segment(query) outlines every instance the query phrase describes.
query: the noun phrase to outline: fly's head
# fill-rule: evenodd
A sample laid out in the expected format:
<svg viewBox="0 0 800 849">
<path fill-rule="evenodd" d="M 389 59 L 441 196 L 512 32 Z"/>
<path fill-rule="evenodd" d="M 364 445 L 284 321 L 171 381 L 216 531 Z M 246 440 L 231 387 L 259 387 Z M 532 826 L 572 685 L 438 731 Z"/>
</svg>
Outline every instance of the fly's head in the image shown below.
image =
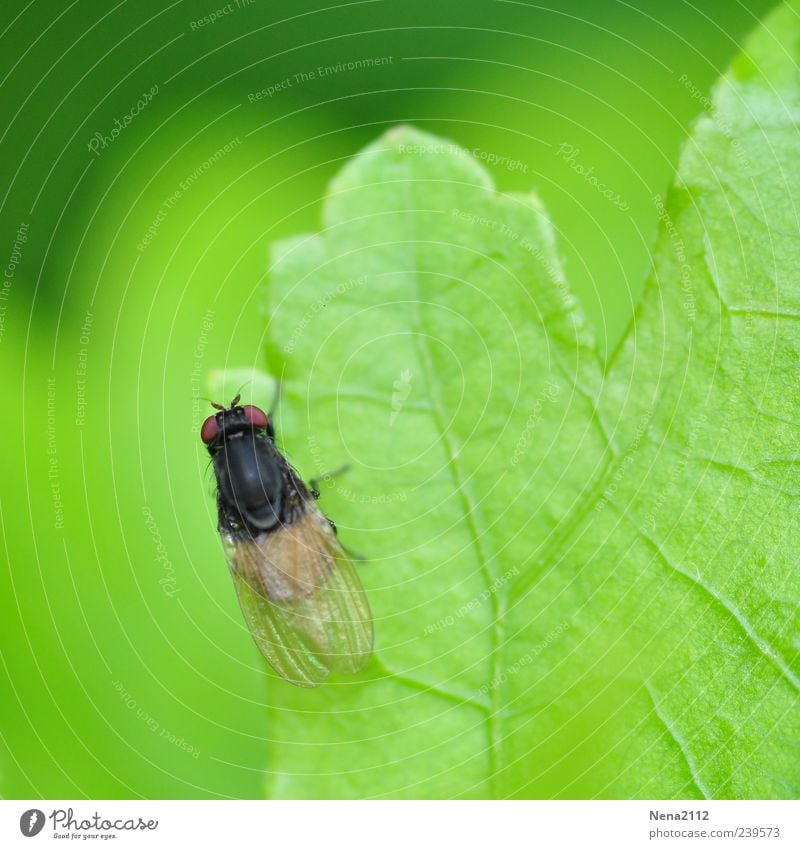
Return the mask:
<svg viewBox="0 0 800 849">
<path fill-rule="evenodd" d="M 207 418 L 202 425 L 200 433 L 202 440 L 212 455 L 223 445 L 226 439 L 238 434 L 257 432 L 264 432 L 270 440 L 274 440 L 275 435 L 272 423 L 268 415 L 258 407 L 251 405 L 239 405 L 240 396 L 238 394 L 228 407 L 212 402 L 212 406 L 219 411 Z"/>
</svg>

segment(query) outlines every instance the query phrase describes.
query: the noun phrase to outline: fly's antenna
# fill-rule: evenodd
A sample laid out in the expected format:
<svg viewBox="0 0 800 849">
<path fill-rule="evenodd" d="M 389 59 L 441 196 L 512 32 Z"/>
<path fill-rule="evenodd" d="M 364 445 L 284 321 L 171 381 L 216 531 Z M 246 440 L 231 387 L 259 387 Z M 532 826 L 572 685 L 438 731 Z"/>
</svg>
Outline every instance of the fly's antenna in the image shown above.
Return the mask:
<svg viewBox="0 0 800 849">
<path fill-rule="evenodd" d="M 206 396 L 194 396 L 193 394 L 192 399 L 195 400 L 205 401 L 213 407 L 217 409 L 224 409 L 222 406 L 216 403 Z"/>
<path fill-rule="evenodd" d="M 275 411 L 278 406 L 280 399 L 282 383 L 281 379 L 275 379 L 275 390 L 271 405 L 269 411 L 269 417 L 273 419 Z"/>
<path fill-rule="evenodd" d="M 241 399 L 242 393 L 245 387 L 247 387 L 252 381 L 247 380 L 239 388 L 235 397 L 231 402 L 230 408 L 236 407 Z"/>
</svg>

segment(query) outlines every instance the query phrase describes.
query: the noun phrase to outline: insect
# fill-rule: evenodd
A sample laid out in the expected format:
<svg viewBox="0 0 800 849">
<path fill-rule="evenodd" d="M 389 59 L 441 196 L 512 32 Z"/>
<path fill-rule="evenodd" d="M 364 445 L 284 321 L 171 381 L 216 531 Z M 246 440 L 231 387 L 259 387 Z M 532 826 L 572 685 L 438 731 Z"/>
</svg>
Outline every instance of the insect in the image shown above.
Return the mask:
<svg viewBox="0 0 800 849">
<path fill-rule="evenodd" d="M 293 684 L 311 688 L 324 682 L 332 672 L 353 674 L 364 668 L 373 648 L 373 626 L 367 598 L 356 571 L 338 539 L 335 528 L 317 506 L 318 491 L 305 485 L 275 445 L 275 432 L 270 417 L 258 407 L 240 404 L 238 394 L 227 408 L 219 404 L 211 404 L 218 412 L 208 417 L 201 427 L 201 438 L 210 453 L 217 482 L 218 526 L 243 615 L 256 645 L 275 671 Z"/>
</svg>

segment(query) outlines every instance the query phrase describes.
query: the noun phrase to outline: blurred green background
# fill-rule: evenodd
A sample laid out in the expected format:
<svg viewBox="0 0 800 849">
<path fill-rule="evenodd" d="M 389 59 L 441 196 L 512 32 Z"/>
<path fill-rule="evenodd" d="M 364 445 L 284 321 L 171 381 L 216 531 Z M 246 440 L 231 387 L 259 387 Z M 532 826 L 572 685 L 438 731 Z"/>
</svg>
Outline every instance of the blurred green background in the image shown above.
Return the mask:
<svg viewBox="0 0 800 849">
<path fill-rule="evenodd" d="M 0 793 L 6 797 L 259 797 L 269 741 L 266 673 L 243 627 L 216 535 L 207 459 L 197 436 L 211 370 L 260 366 L 264 327 L 260 306 L 270 241 L 317 227 L 324 188 L 345 160 L 389 126 L 404 121 L 455 140 L 484 161 L 502 191 L 538 189 L 556 225 L 569 276 L 606 352 L 618 342 L 638 298 L 658 220 L 652 196 L 666 191 L 684 138 L 710 87 L 771 1 L 757 0 L 516 2 L 369 0 L 329 7 L 298 2 L 43 3 L 6 11 L 2 37 L 2 276 L 0 331 L 4 398 L 0 615 Z M 617 198 L 610 205 L 586 172 Z"/>
</svg>

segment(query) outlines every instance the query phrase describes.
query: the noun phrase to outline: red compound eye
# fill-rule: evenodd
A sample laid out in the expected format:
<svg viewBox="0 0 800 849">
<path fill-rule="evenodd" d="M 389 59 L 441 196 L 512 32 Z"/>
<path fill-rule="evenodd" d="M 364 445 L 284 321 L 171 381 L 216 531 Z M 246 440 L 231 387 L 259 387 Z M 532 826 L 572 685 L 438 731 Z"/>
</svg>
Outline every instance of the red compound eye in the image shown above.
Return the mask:
<svg viewBox="0 0 800 849">
<path fill-rule="evenodd" d="M 243 409 L 246 420 L 251 423 L 254 427 L 261 429 L 267 429 L 269 421 L 267 415 L 258 407 L 250 405 L 244 405 Z"/>
<path fill-rule="evenodd" d="M 210 415 L 204 422 L 201 428 L 201 439 L 207 446 L 219 434 L 219 426 L 215 415 Z"/>
</svg>

